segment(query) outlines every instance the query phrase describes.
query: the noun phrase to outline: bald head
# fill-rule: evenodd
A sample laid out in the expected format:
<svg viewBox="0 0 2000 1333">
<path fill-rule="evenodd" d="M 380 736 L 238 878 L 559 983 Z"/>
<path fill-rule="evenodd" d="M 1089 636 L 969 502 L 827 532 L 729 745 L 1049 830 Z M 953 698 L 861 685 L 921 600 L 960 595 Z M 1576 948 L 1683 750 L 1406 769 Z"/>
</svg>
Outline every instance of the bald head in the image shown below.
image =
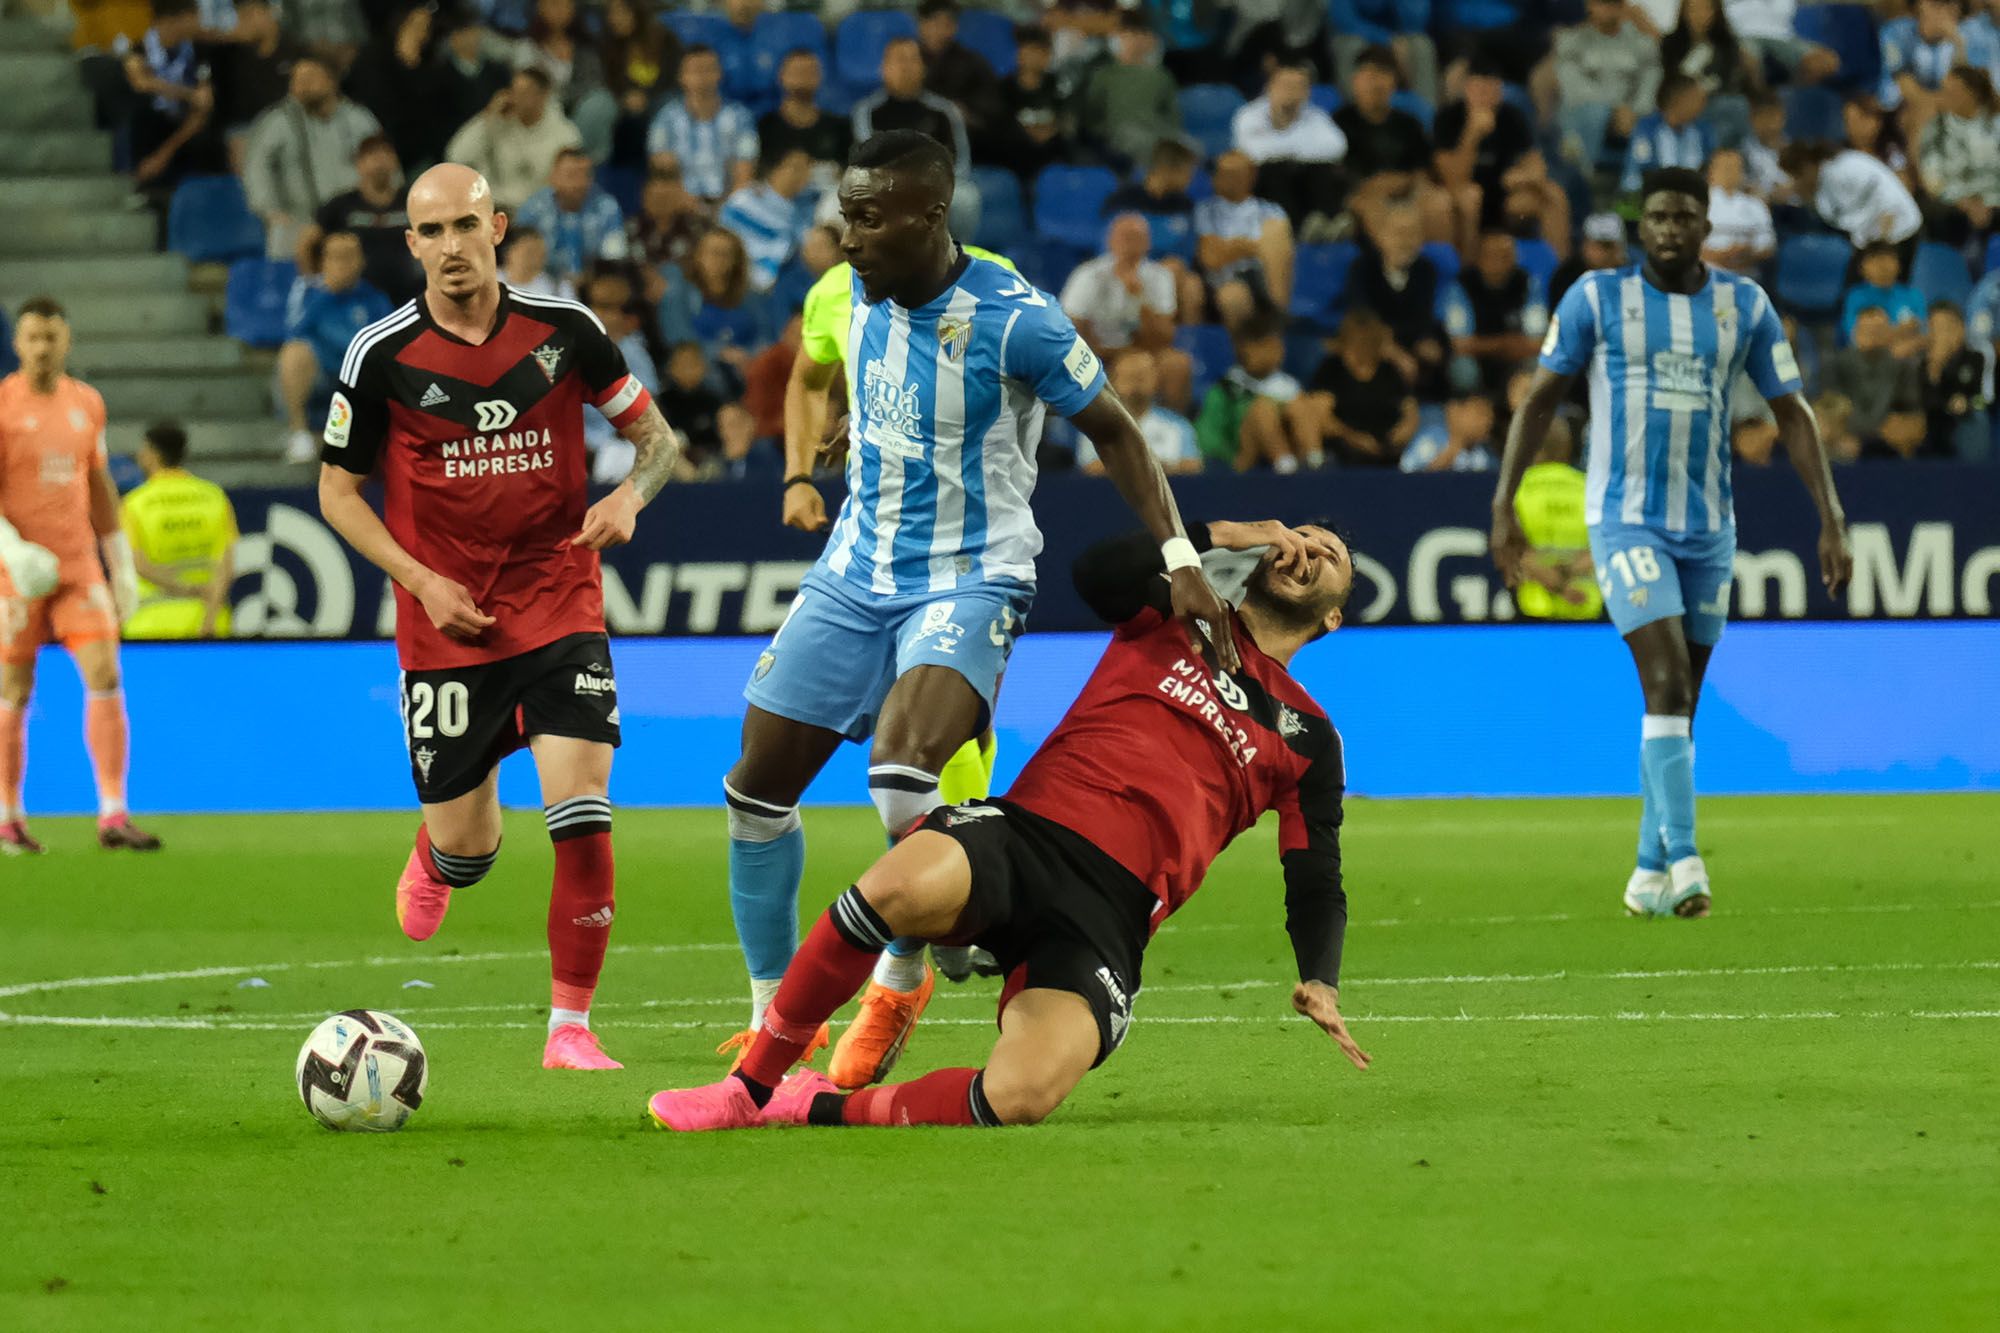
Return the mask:
<svg viewBox="0 0 2000 1333">
<path fill-rule="evenodd" d="M 489 184 L 481 173 L 461 164 L 443 163 L 426 170 L 412 185 L 407 200 L 409 229 L 406 235 L 410 251 L 425 269 L 430 290 L 460 303 L 496 289 L 497 250 L 507 231 L 507 216 L 496 212 Z"/>
<path fill-rule="evenodd" d="M 494 208 L 489 185 L 482 173 L 468 166 L 448 162 L 435 165 L 424 172 L 412 183 L 406 205 L 414 222 L 419 211 L 453 213 L 468 211 L 478 211 L 490 216 Z"/>
</svg>

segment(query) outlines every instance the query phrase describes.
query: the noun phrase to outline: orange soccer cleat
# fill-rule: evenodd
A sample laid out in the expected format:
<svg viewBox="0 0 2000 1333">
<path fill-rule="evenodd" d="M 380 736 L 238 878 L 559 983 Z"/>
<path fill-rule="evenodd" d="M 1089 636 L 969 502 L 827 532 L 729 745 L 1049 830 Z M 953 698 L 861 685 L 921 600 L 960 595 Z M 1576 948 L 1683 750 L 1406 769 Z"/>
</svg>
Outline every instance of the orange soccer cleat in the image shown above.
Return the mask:
<svg viewBox="0 0 2000 1333">
<path fill-rule="evenodd" d="M 862 997 L 859 1013 L 835 1046 L 829 1069 L 831 1080 L 842 1089 L 853 1090 L 878 1082 L 890 1073 L 904 1049 L 910 1034 L 931 998 L 937 975 L 927 963 L 922 983 L 915 992 L 897 992 L 871 980 Z"/>
<path fill-rule="evenodd" d="M 735 1055 L 728 1072 L 732 1074 L 737 1072 L 747 1056 L 757 1034 L 757 1029 L 739 1030 L 716 1048 L 717 1055 L 734 1051 Z M 831 1043 L 830 1025 L 823 1023 L 800 1057 L 798 1063 L 809 1064 L 817 1053 Z"/>
</svg>

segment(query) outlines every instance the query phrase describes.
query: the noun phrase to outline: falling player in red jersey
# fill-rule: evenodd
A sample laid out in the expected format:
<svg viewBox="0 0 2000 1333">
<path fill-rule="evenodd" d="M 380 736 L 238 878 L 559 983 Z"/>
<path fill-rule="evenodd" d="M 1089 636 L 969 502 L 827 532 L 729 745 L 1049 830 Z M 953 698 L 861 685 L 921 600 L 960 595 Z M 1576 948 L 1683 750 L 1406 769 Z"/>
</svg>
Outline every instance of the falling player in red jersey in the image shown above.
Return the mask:
<svg viewBox="0 0 2000 1333">
<path fill-rule="evenodd" d="M 502 756 L 526 744 L 536 763 L 556 863 L 548 927 L 553 977 L 545 1068 L 614 1069 L 587 1023 L 614 912 L 608 781 L 620 719 L 604 622 L 599 550 L 630 540 L 638 513 L 660 490 L 678 458 L 678 440 L 596 317 L 580 303 L 514 291 L 497 281 L 495 252 L 508 226 L 482 175 L 447 163 L 421 175 L 408 194 L 408 245 L 427 273 L 424 293 L 355 336 L 344 359 L 324 434 L 320 503 L 329 523 L 395 582 L 403 715 L 423 820 L 396 892 L 397 918 L 410 939 L 427 940 L 441 925 L 453 889 L 476 884 L 495 861 L 502 832 L 496 768 Z M 636 449 L 631 476 L 587 512 L 583 404 L 596 406 Z M 380 517 L 360 492 L 378 470 L 384 483 Z"/>
<path fill-rule="evenodd" d="M 1287 668 L 1298 649 L 1338 627 L 1353 579 L 1346 545 L 1324 528 L 1218 522 L 1157 548 L 1144 533 L 1100 544 L 1077 563 L 1077 589 L 1117 631 L 1080 697 L 1002 800 L 939 808 L 831 905 L 795 957 L 739 1070 L 715 1085 L 656 1093 L 648 1107 L 656 1124 L 683 1131 L 774 1125 L 1002 1125 L 1040 1122 L 1123 1040 L 1141 983 L 1140 958 L 1154 930 L 1195 892 L 1215 855 L 1270 809 L 1279 812 L 1287 923 L 1299 968 L 1292 1006 L 1321 1027 L 1357 1068 L 1369 1065 L 1338 1012 L 1337 982 L 1347 915 L 1338 848 L 1345 780 L 1340 735 Z M 823 1021 L 864 983 L 881 949 L 897 934 L 989 949 L 1007 977 L 1000 999 L 1000 1035 L 984 1069 L 950 1069 L 845 1095 L 816 1070 L 787 1074 Z M 1170 615 L 1172 581 L 1199 576 L 1198 548 L 1268 550 L 1250 577 L 1234 627 L 1242 668 L 1223 672 Z"/>
</svg>

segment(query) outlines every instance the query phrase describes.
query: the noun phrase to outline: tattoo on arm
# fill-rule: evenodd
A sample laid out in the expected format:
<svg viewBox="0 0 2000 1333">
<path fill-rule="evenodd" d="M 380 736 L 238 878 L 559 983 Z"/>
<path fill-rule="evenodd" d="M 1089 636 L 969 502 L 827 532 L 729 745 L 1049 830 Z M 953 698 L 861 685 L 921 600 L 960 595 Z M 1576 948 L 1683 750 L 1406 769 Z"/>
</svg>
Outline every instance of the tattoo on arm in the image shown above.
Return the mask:
<svg viewBox="0 0 2000 1333">
<path fill-rule="evenodd" d="M 643 502 L 650 502 L 672 476 L 681 459 L 681 448 L 678 435 L 666 421 L 658 406 L 654 404 L 647 407 L 644 413 L 620 433 L 635 447 L 635 460 L 628 480 Z"/>
</svg>

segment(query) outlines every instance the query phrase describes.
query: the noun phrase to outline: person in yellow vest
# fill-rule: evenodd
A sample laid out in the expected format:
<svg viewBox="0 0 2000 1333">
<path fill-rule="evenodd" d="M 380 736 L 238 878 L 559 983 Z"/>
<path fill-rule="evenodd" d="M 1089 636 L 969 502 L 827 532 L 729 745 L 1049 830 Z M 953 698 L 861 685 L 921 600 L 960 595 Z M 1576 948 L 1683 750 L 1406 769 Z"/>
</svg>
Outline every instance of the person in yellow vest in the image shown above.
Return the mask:
<svg viewBox="0 0 2000 1333">
<path fill-rule="evenodd" d="M 1530 546 L 1521 566 L 1523 578 L 1516 591 L 1518 609 L 1524 617 L 1549 620 L 1596 620 L 1603 612 L 1603 597 L 1595 578 L 1586 522 L 1586 475 L 1572 464 L 1574 438 L 1566 421 L 1553 421 L 1535 463 L 1527 469 L 1515 498 L 1515 508 Z"/>
<path fill-rule="evenodd" d="M 230 630 L 229 590 L 234 578 L 234 550 L 239 535 L 233 509 L 223 489 L 182 469 L 188 438 L 178 425 L 166 421 L 149 427 L 136 457 L 148 479 L 124 497 L 121 522 L 132 548 L 140 581 L 139 609 L 123 626 L 126 639 L 182 639 L 227 637 Z"/>
</svg>

